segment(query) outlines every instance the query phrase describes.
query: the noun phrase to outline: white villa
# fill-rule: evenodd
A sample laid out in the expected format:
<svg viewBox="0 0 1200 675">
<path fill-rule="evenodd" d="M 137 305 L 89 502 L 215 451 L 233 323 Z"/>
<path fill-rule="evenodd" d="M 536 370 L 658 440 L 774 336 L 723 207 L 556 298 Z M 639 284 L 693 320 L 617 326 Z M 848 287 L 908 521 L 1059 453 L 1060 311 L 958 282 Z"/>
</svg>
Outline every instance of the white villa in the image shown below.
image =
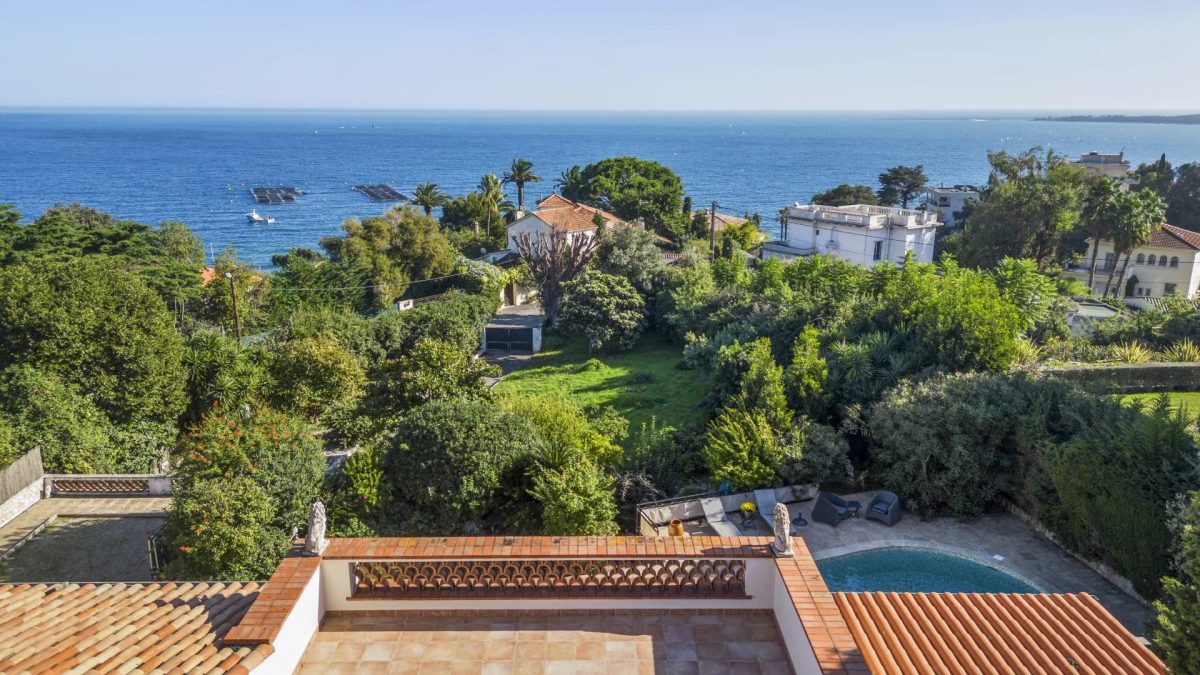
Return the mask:
<svg viewBox="0 0 1200 675">
<path fill-rule="evenodd" d="M 930 187 L 925 189 L 925 196 L 922 203 L 927 210 L 937 212 L 941 221 L 950 228 L 956 225 L 955 213 L 962 210 L 968 198 L 980 202 L 980 194 L 973 186 L 954 186 L 952 187 Z"/>
<path fill-rule="evenodd" d="M 1081 167 L 1090 176 L 1104 176 L 1116 181 L 1125 190 L 1136 184 L 1136 180 L 1130 175 L 1131 164 L 1129 160 L 1125 159 L 1123 152 L 1117 153 L 1101 153 L 1093 151 L 1081 155 L 1078 160 L 1071 160 L 1071 164 Z"/>
<path fill-rule="evenodd" d="M 533 242 L 537 241 L 539 234 L 548 239 L 552 233 L 564 233 L 570 242 L 577 236 L 594 237 L 598 229 L 597 216 L 602 219 L 607 227 L 626 224 L 618 216 L 606 211 L 571 201 L 555 193 L 537 203 L 537 210 L 523 215 L 512 222 L 508 227 L 508 250 L 517 251 L 517 241 L 522 234 L 528 234 Z"/>
<path fill-rule="evenodd" d="M 1134 250 L 1125 278 L 1113 279 L 1111 291 L 1128 304 L 1139 306 L 1150 304 L 1150 299 L 1176 296 L 1195 300 L 1200 290 L 1200 234 L 1164 223 L 1153 232 L 1150 243 Z M 1102 240 L 1098 252 L 1096 273 L 1092 290 L 1095 295 L 1102 295 L 1111 274 L 1120 274 L 1124 256 L 1118 259 L 1111 241 Z M 1089 238 L 1087 253 L 1066 268 L 1066 274 L 1086 283 L 1090 261 L 1092 242 Z"/>
<path fill-rule="evenodd" d="M 762 245 L 762 257 L 789 260 L 802 256 L 826 254 L 857 264 L 870 267 L 884 260 L 903 261 L 907 252 L 912 251 L 918 261 L 932 262 L 936 229 L 942 225 L 937 212 L 933 211 L 864 205 L 854 205 L 838 207 L 796 204 L 789 208 L 787 222 L 782 229 L 782 240 Z"/>
</svg>

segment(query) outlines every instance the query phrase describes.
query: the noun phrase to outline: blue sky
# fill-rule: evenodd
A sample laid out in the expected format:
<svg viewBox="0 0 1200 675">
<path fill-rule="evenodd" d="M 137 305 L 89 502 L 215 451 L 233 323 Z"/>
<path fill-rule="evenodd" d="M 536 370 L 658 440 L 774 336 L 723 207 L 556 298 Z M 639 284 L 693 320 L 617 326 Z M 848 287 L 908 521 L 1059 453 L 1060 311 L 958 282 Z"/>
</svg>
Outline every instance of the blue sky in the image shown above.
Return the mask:
<svg viewBox="0 0 1200 675">
<path fill-rule="evenodd" d="M 992 2 L 924 0 L 725 0 L 483 1 L 383 2 L 106 0 L 12 1 L 0 5 L 0 106 L 142 106 L 648 110 L 715 109 L 790 110 L 969 109 L 1200 110 L 1200 51 L 1193 48 L 1200 26 L 1200 3 L 1195 0 L 1001 0 Z"/>
</svg>

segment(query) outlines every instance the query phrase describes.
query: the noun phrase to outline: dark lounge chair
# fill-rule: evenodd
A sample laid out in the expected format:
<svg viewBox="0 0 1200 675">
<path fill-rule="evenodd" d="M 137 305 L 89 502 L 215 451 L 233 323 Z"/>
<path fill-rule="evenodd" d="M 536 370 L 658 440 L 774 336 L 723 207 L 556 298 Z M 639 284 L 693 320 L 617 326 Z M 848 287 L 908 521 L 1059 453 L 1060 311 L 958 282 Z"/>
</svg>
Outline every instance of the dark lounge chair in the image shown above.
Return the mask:
<svg viewBox="0 0 1200 675">
<path fill-rule="evenodd" d="M 871 499 L 865 514 L 866 519 L 875 519 L 889 526 L 895 525 L 901 518 L 900 500 L 893 492 L 881 491 Z"/>
<path fill-rule="evenodd" d="M 835 527 L 843 520 L 856 516 L 861 505 L 857 502 L 847 501 L 837 494 L 826 492 L 820 492 L 812 512 L 812 520 Z"/>
</svg>

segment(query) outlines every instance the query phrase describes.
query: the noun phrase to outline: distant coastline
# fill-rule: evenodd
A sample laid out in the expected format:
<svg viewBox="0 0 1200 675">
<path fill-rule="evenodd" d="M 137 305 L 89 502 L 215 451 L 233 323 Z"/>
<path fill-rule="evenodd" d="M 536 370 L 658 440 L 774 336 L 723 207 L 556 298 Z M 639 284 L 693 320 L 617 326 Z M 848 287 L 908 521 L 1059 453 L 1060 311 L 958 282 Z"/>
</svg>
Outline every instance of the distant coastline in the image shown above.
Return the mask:
<svg viewBox="0 0 1200 675">
<path fill-rule="evenodd" d="M 1087 115 L 1051 116 L 1035 118 L 1035 121 L 1075 122 L 1141 123 L 1156 124 L 1167 124 L 1200 125 L 1200 114 L 1185 114 L 1183 115 Z"/>
</svg>

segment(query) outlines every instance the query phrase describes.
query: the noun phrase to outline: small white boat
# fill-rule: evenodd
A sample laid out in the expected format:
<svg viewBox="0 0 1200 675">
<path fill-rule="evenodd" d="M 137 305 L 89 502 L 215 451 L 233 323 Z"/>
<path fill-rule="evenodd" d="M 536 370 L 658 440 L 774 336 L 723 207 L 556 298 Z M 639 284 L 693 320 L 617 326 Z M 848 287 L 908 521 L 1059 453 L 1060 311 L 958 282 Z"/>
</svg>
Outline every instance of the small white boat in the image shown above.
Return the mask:
<svg viewBox="0 0 1200 675">
<path fill-rule="evenodd" d="M 256 210 L 253 210 L 246 216 L 249 223 L 260 223 L 271 224 L 275 223 L 274 217 L 270 215 L 264 216 L 258 214 Z"/>
</svg>

